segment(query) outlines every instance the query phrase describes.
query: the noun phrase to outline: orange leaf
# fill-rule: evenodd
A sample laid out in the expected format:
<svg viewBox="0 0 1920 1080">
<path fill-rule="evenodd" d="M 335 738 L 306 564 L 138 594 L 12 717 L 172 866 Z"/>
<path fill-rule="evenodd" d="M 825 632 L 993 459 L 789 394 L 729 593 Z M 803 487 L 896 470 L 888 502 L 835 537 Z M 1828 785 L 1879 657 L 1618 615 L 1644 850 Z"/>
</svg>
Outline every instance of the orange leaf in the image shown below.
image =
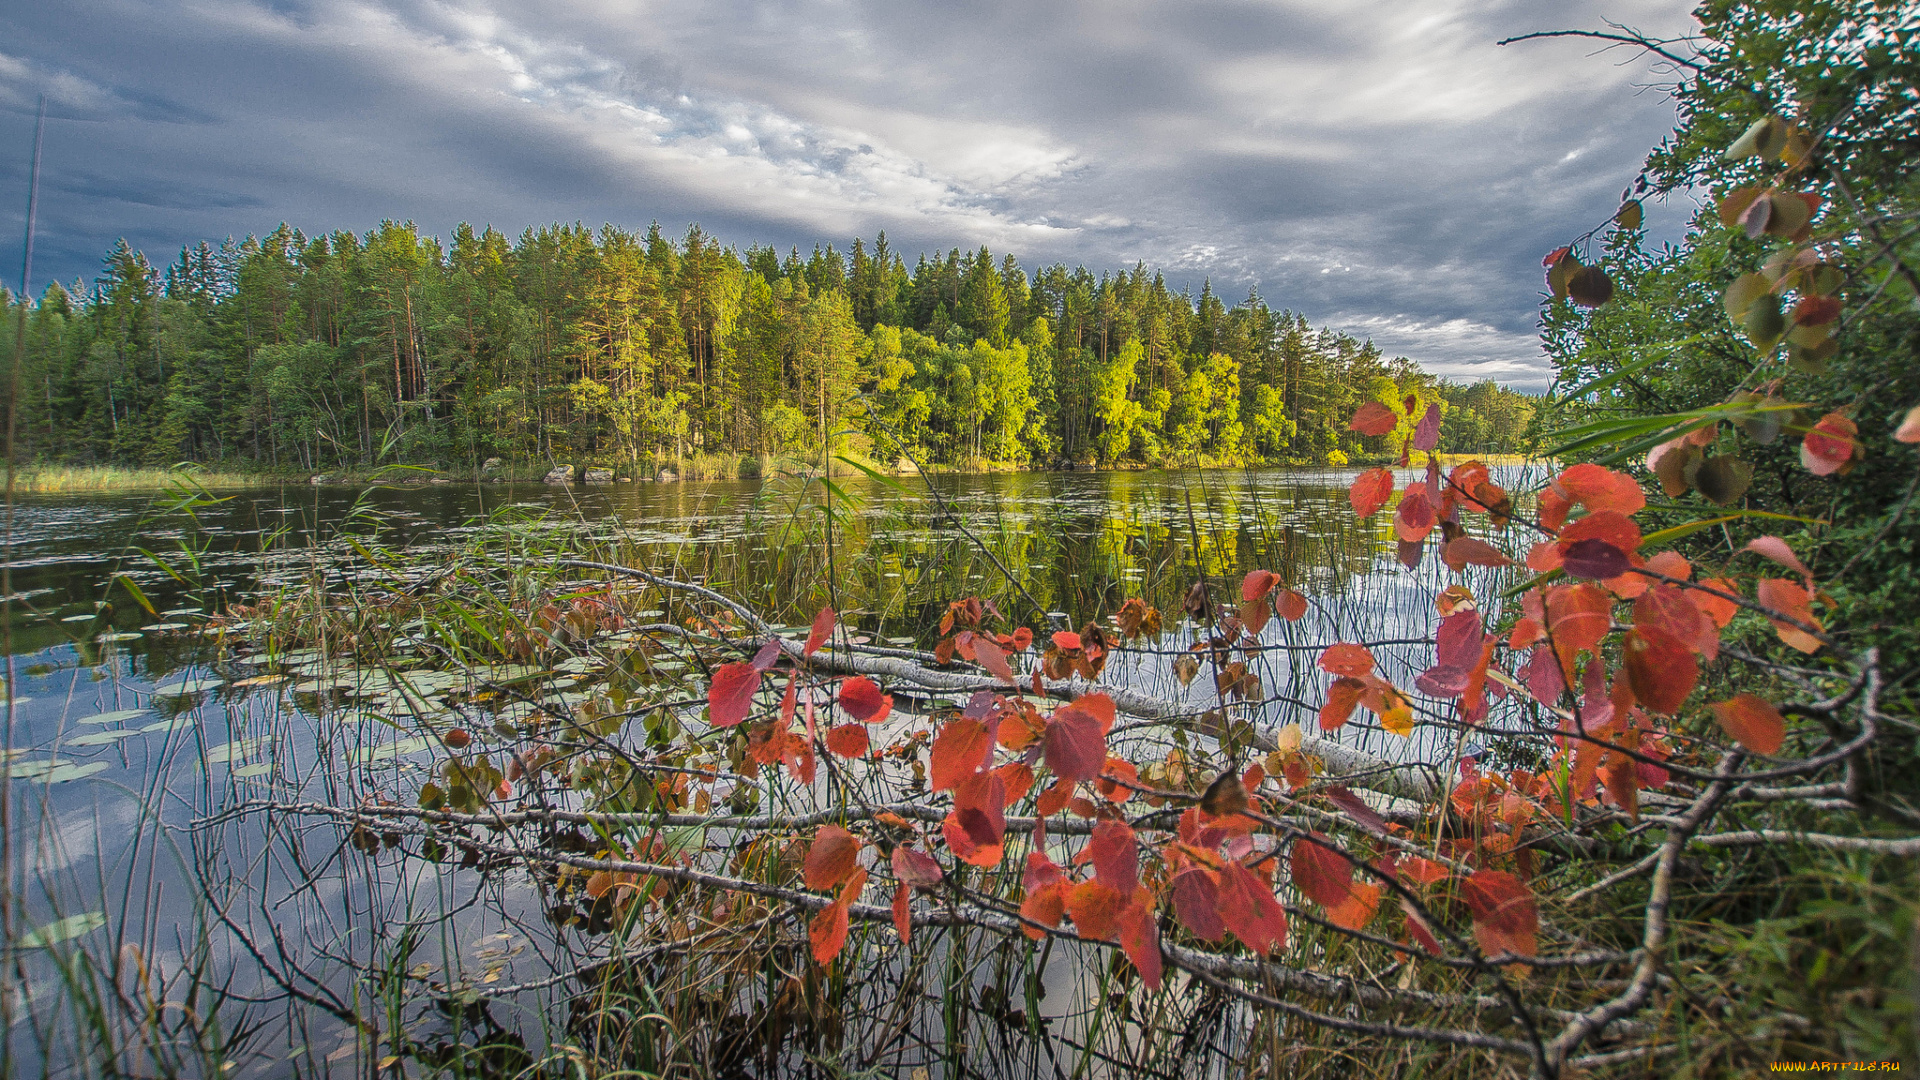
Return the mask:
<svg viewBox="0 0 1920 1080">
<path fill-rule="evenodd" d="M 976 639 L 973 644 L 976 660 L 994 676 L 1004 683 L 1011 684 L 1017 681 L 1004 653 L 995 642 L 982 637 Z"/>
<path fill-rule="evenodd" d="M 1386 504 L 1392 494 L 1394 483 L 1393 473 L 1387 468 L 1374 468 L 1361 473 L 1350 486 L 1349 493 L 1350 502 L 1357 515 L 1363 518 L 1370 517 Z"/>
<path fill-rule="evenodd" d="M 1138 855 L 1134 831 L 1122 821 L 1102 820 L 1095 825 L 1087 848 L 1096 878 L 1124 896 L 1130 896 L 1139 883 L 1138 868 Z"/>
<path fill-rule="evenodd" d="M 1920 443 L 1920 404 L 1908 411 L 1893 436 L 1896 441 L 1909 444 Z"/>
<path fill-rule="evenodd" d="M 950 790 L 962 779 L 978 771 L 986 761 L 991 750 L 985 727 L 981 721 L 962 717 L 947 723 L 936 737 L 929 753 L 930 786 L 933 791 Z"/>
<path fill-rule="evenodd" d="M 869 752 L 870 741 L 865 727 L 859 724 L 844 724 L 836 726 L 829 730 L 825 738 L 827 749 L 832 753 L 844 758 L 861 758 Z"/>
<path fill-rule="evenodd" d="M 1350 422 L 1348 429 L 1367 436 L 1376 436 L 1383 435 L 1391 431 L 1397 426 L 1399 418 L 1393 409 L 1377 401 L 1367 401 L 1359 407 Z"/>
<path fill-rule="evenodd" d="M 1123 950 L 1140 974 L 1144 985 L 1149 989 L 1160 988 L 1163 973 L 1157 922 L 1155 918 L 1151 894 L 1142 887 L 1135 891 L 1133 899 L 1119 914 L 1118 929 Z"/>
<path fill-rule="evenodd" d="M 1627 679 L 1635 697 L 1651 711 L 1667 715 L 1675 714 L 1698 682 L 1698 661 L 1689 644 L 1660 627 L 1649 625 L 1637 625 L 1625 637 L 1623 648 Z"/>
<path fill-rule="evenodd" d="M 1751 694 L 1741 693 L 1726 701 L 1711 704 L 1711 709 L 1723 729 L 1745 748 L 1758 754 L 1772 755 L 1779 750 L 1784 741 L 1785 727 L 1783 718 L 1771 704 Z"/>
<path fill-rule="evenodd" d="M 1294 622 L 1304 617 L 1308 609 L 1308 602 L 1305 596 L 1290 589 L 1281 589 L 1275 594 L 1274 605 L 1275 614 L 1285 621 Z"/>
<path fill-rule="evenodd" d="M 1130 789 L 1114 780 L 1124 780 L 1131 783 L 1138 783 L 1138 769 L 1133 763 L 1117 757 L 1110 756 L 1106 761 L 1102 776 L 1095 783 L 1096 790 L 1107 799 L 1115 803 L 1124 803 L 1135 793 Z"/>
<path fill-rule="evenodd" d="M 1811 593 L 1787 579 L 1765 578 L 1758 583 L 1756 600 L 1763 606 L 1812 627 L 1823 628 L 1811 611 Z M 1818 651 L 1823 644 L 1818 638 L 1797 626 L 1781 620 L 1770 620 L 1783 642 L 1800 651 L 1810 654 Z"/>
<path fill-rule="evenodd" d="M 1590 463 L 1582 463 L 1566 469 L 1551 482 L 1550 489 L 1572 502 L 1585 506 L 1590 513 L 1610 511 L 1630 516 L 1645 507 L 1645 498 L 1637 483 L 1631 476 Z"/>
<path fill-rule="evenodd" d="M 1020 909 L 1023 918 L 1057 929 L 1065 913 L 1065 903 L 1067 884 L 1064 878 L 1057 878 L 1037 887 L 1029 885 Z M 1022 929 L 1028 937 L 1037 940 L 1045 936 L 1044 932 L 1035 927 L 1027 926 Z M 1034 853 L 1029 855 L 1030 859 L 1045 858 Z"/>
<path fill-rule="evenodd" d="M 1034 776 L 1032 768 L 1023 762 L 1016 761 L 998 767 L 993 771 L 1000 777 L 1006 791 L 1004 806 L 1011 806 L 1026 796 L 1033 784 Z M 1112 763 L 1111 759 L 1108 765 L 1111 769 Z"/>
<path fill-rule="evenodd" d="M 857 867 L 856 859 L 862 846 L 859 840 L 844 828 L 834 825 L 821 825 L 818 830 L 806 856 L 803 868 L 803 878 L 808 888 L 819 890 L 831 889 L 847 879 Z"/>
<path fill-rule="evenodd" d="M 1363 646 L 1347 643 L 1337 643 L 1324 650 L 1318 661 L 1320 668 L 1334 675 L 1359 678 L 1371 674 L 1374 664 L 1374 659 L 1369 651 Z"/>
<path fill-rule="evenodd" d="M 1596 585 L 1580 583 L 1557 585 L 1548 590 L 1545 601 L 1546 625 L 1564 672 L 1570 678 L 1577 653 L 1583 650 L 1594 651 L 1609 630 L 1612 600 L 1605 590 Z"/>
<path fill-rule="evenodd" d="M 910 904 L 910 886 L 903 881 L 897 887 L 892 903 L 893 920 L 898 938 L 904 944 L 909 941 L 911 929 Z"/>
<path fill-rule="evenodd" d="M 1738 605 L 1730 598 L 1739 595 L 1736 583 L 1728 578 L 1712 578 L 1699 581 L 1702 589 L 1687 590 L 1687 597 L 1717 628 L 1724 629 L 1739 610 Z"/>
<path fill-rule="evenodd" d="M 750 661 L 724 664 L 714 671 L 708 694 L 710 723 L 715 727 L 730 727 L 741 723 L 750 713 L 753 696 L 759 687 L 762 673 Z"/>
<path fill-rule="evenodd" d="M 1115 935 L 1119 913 L 1124 904 L 1124 896 L 1110 886 L 1098 881 L 1088 881 L 1073 885 L 1067 892 L 1065 899 L 1066 912 L 1073 920 L 1078 935 L 1083 939 L 1098 940 L 1109 940 Z"/>
<path fill-rule="evenodd" d="M 1442 551 L 1442 561 L 1456 573 L 1468 565 L 1487 567 L 1503 567 L 1511 564 L 1511 560 L 1504 552 L 1483 540 L 1468 536 L 1459 536 L 1449 542 Z"/>
<path fill-rule="evenodd" d="M 1242 581 L 1242 596 L 1244 602 L 1251 603 L 1265 596 L 1281 583 L 1279 576 L 1268 570 L 1257 569 L 1248 573 Z"/>
<path fill-rule="evenodd" d="M 1347 723 L 1366 690 L 1366 684 L 1357 678 L 1343 677 L 1334 681 L 1329 687 L 1328 699 L 1319 712 L 1319 724 L 1322 731 L 1334 731 Z"/>
<path fill-rule="evenodd" d="M 811 658 L 830 637 L 836 623 L 836 614 L 829 605 L 820 609 L 812 623 L 803 654 Z"/>
<path fill-rule="evenodd" d="M 1526 884 L 1512 874 L 1501 871 L 1478 871 L 1462 881 L 1462 895 L 1472 912 L 1476 937 L 1487 952 L 1496 954 L 1504 952 L 1527 956 L 1535 956 L 1538 919 L 1536 901 Z"/>
<path fill-rule="evenodd" d="M 849 926 L 848 904 L 837 900 L 814 915 L 810 925 L 809 934 L 814 959 L 820 964 L 830 963 L 844 946 Z"/>
<path fill-rule="evenodd" d="M 1339 905 L 1328 908 L 1326 914 L 1329 921 L 1348 930 L 1361 931 L 1373 918 L 1377 911 L 1379 900 L 1382 893 L 1382 885 L 1356 882 L 1352 884 L 1348 898 Z"/>
</svg>

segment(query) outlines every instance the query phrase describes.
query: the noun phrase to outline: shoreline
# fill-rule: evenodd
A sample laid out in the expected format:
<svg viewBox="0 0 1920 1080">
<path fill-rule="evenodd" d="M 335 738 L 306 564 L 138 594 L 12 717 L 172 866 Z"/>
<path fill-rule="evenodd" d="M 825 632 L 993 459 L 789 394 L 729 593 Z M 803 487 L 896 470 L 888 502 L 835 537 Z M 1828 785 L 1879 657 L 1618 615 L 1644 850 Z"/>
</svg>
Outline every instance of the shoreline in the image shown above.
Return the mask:
<svg viewBox="0 0 1920 1080">
<path fill-rule="evenodd" d="M 216 468 L 131 468 L 116 466 L 28 466 L 15 471 L 14 492 L 22 495 L 89 494 L 136 491 L 159 491 L 183 485 L 215 490 L 280 487 L 380 485 L 402 487 L 543 483 L 545 470 L 502 469 L 483 475 L 467 472 L 463 475 L 420 466 L 391 467 L 377 470 L 343 470 L 322 474 L 224 471 Z M 1020 473 L 1076 473 L 1178 471 L 1235 471 L 1253 469 L 1340 470 L 1395 465 L 1394 458 L 1355 460 L 1341 466 L 1287 461 L 1221 465 L 1155 465 L 1132 463 L 1103 467 L 1052 467 L 1003 463 L 976 463 L 968 466 L 930 465 L 924 469 L 928 476 L 977 476 Z M 619 476 L 615 482 L 595 482 L 594 486 L 619 487 L 628 485 L 765 479 L 764 473 L 682 477 L 669 473 L 659 476 Z M 1452 453 L 1435 455 L 1444 467 L 1475 459 L 1494 467 L 1518 465 L 1534 460 L 1520 453 L 1484 454 Z M 898 477 L 915 477 L 912 469 L 875 471 Z M 834 469 L 834 476 L 858 476 L 860 471 Z M 578 478 L 566 486 L 588 486 Z"/>
</svg>

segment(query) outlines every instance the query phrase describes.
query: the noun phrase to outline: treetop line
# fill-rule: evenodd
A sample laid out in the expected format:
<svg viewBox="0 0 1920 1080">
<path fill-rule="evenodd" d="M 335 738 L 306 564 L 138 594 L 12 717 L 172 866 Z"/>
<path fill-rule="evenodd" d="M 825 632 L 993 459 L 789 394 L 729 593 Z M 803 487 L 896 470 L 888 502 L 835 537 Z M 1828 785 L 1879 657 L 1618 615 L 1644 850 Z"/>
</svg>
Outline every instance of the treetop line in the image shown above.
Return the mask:
<svg viewBox="0 0 1920 1080">
<path fill-rule="evenodd" d="M 765 456 L 818 455 L 824 436 L 838 453 L 957 466 L 1320 464 L 1391 452 L 1396 435 L 1365 438 L 1344 423 L 1361 402 L 1416 402 L 1400 441 L 1429 402 L 1443 407 L 1443 451 L 1511 452 L 1533 414 L 1533 399 L 1490 382 L 1455 387 L 1367 342 L 1269 307 L 1256 291 L 1230 309 L 1207 283 L 1195 299 L 1143 265 L 1101 275 L 1056 263 L 1028 275 L 1010 254 L 997 262 L 987 248 L 907 263 L 885 240 L 780 257 L 772 247 L 725 248 L 695 225 L 677 245 L 660 232 L 562 225 L 527 230 L 515 244 L 491 228 L 457 227 L 450 246 L 390 220 L 368 232 L 310 237 L 284 224 L 263 238 L 190 247 L 162 272 L 122 240 L 92 287 L 51 285 L 29 316 L 19 426 L 26 456 L 72 463 L 240 463 L 284 470 L 403 463 L 473 466 L 489 458 L 642 464 L 689 461 L 713 474 L 753 470 Z"/>
</svg>

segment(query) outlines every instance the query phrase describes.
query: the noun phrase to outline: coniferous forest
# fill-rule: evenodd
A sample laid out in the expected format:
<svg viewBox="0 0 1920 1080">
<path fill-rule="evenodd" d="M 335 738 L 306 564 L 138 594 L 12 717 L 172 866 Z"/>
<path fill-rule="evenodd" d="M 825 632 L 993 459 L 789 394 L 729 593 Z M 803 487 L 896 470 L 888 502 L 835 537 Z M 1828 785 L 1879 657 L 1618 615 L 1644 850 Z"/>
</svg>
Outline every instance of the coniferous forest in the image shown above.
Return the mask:
<svg viewBox="0 0 1920 1080">
<path fill-rule="evenodd" d="M 558 461 L 729 476 L 786 456 L 818 460 L 822 446 L 891 466 L 901 457 L 957 468 L 1340 462 L 1397 448 L 1405 432 L 1359 437 L 1345 423 L 1363 400 L 1441 402 L 1444 451 L 1514 450 L 1532 413 L 1532 399 L 1489 382 L 1452 386 L 1370 344 L 1271 307 L 1256 293 L 1231 306 L 1211 290 L 1176 292 L 1146 266 L 1102 274 L 1058 264 L 1029 273 L 984 248 L 908 262 L 885 241 L 854 241 L 850 252 L 726 248 L 695 225 L 681 239 L 573 224 L 529 230 L 517 240 L 462 224 L 447 244 L 391 220 L 368 232 L 310 237 L 284 224 L 264 237 L 191 247 L 162 269 L 121 241 L 93 284 L 51 285 L 28 312 L 18 426 L 21 460 L 69 464 L 170 465 L 182 461 L 283 473 L 408 463 L 469 470 L 492 458 L 532 467 Z M 17 333 L 17 306 L 0 337 Z"/>
</svg>

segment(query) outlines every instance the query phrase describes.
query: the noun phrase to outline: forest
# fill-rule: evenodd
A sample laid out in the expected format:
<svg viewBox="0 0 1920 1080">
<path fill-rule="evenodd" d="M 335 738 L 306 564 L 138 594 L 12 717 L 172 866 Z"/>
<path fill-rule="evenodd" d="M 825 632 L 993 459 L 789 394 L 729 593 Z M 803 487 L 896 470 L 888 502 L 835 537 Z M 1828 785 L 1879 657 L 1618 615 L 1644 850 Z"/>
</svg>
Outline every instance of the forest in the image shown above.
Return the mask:
<svg viewBox="0 0 1920 1080">
<path fill-rule="evenodd" d="M 67 464 L 170 465 L 181 461 L 285 473 L 412 463 L 472 471 L 491 458 L 538 467 L 561 461 L 708 476 L 754 473 L 775 459 L 819 460 L 822 447 L 892 467 L 902 459 L 955 468 L 1343 463 L 1396 449 L 1431 402 L 1443 408 L 1442 450 L 1480 453 L 1516 451 L 1534 410 L 1533 399 L 1490 382 L 1452 386 L 1367 342 L 1272 308 L 1255 292 L 1231 308 L 1207 284 L 1196 299 L 1145 266 L 1100 274 L 1055 263 L 1029 276 L 1014 257 L 956 250 L 909 265 L 885 239 L 786 255 L 758 245 L 739 253 L 693 225 L 682 238 L 573 224 L 529 229 L 515 242 L 491 228 L 457 227 L 448 246 L 409 223 L 384 222 L 372 231 L 310 237 L 284 224 L 260 238 L 193 245 L 162 270 L 123 241 L 107 254 L 95 283 L 52 284 L 22 317 L 16 296 L 0 338 L 10 356 L 19 324 L 27 327 L 17 425 L 22 460 Z M 1346 417 L 1368 399 L 1398 405 L 1407 430 L 1372 438 L 1346 430 Z"/>
</svg>

